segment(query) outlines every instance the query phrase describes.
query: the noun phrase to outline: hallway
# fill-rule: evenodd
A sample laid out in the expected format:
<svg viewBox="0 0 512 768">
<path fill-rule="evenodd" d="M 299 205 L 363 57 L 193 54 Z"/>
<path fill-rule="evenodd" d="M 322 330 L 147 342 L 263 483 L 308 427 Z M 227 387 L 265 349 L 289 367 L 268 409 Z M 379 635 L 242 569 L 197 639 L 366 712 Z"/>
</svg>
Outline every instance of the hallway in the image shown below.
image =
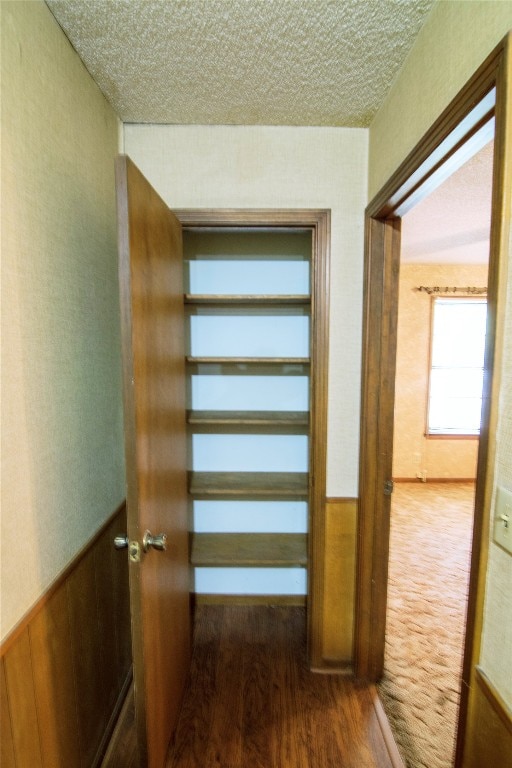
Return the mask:
<svg viewBox="0 0 512 768">
<path fill-rule="evenodd" d="M 357 685 L 344 676 L 309 673 L 306 666 L 305 609 L 292 607 L 216 606 L 200 606 L 196 609 L 193 655 L 190 680 L 178 726 L 174 745 L 168 757 L 167 768 L 326 768 L 337 766 L 345 768 L 392 768 L 400 765 L 396 760 L 396 752 L 383 734 L 374 697 L 374 689 Z"/>
</svg>

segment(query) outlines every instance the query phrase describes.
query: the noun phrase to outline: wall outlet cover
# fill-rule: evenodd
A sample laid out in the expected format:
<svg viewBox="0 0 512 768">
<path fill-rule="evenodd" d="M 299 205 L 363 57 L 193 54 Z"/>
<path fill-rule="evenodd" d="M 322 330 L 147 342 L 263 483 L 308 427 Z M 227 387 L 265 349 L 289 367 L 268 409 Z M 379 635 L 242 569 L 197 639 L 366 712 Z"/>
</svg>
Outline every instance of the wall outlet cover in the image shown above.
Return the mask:
<svg viewBox="0 0 512 768">
<path fill-rule="evenodd" d="M 495 542 L 505 549 L 508 553 L 512 554 L 512 491 L 501 486 L 498 486 L 496 496 L 493 537 Z"/>
</svg>

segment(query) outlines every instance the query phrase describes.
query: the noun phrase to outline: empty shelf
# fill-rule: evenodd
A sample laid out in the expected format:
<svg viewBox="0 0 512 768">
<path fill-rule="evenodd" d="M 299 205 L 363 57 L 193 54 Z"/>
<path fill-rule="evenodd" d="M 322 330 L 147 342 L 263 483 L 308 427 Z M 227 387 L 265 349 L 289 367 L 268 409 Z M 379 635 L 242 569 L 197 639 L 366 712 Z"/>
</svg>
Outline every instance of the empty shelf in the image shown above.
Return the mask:
<svg viewBox="0 0 512 768">
<path fill-rule="evenodd" d="M 189 411 L 187 415 L 187 421 L 194 433 L 205 432 L 243 433 L 263 432 L 269 434 L 281 434 L 285 433 L 298 434 L 307 434 L 309 426 L 309 413 L 304 411 Z"/>
<path fill-rule="evenodd" d="M 186 305 L 223 306 L 243 306 L 247 305 L 266 306 L 278 305 L 285 306 L 309 305 L 312 298 L 308 295 L 247 295 L 243 294 L 237 295 L 211 295 L 185 294 L 184 300 Z"/>
<path fill-rule="evenodd" d="M 300 473 L 277 472 L 273 473 L 261 472 L 191 472 L 189 482 L 189 492 L 195 499 L 202 500 L 223 498 L 227 499 L 280 500 L 307 500 L 308 494 L 308 473 Z"/>
<path fill-rule="evenodd" d="M 186 359 L 190 373 L 197 374 L 224 375 L 296 375 L 303 376 L 308 375 L 310 362 L 309 358 L 275 358 L 233 357 L 198 357 L 188 356 Z"/>
<path fill-rule="evenodd" d="M 307 563 L 307 534 L 233 534 L 203 533 L 192 536 L 191 564 L 197 567 L 305 567 Z"/>
</svg>

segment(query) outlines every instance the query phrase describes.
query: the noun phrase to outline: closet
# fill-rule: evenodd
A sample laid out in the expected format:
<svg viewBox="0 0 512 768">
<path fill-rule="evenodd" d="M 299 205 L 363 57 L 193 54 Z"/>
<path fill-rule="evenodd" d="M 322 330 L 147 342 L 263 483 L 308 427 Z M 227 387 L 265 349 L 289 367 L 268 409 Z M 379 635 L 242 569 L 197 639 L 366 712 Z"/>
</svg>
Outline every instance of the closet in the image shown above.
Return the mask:
<svg viewBox="0 0 512 768">
<path fill-rule="evenodd" d="M 187 343 L 187 406 L 191 551 L 195 597 L 198 602 L 260 602 L 304 604 L 308 590 L 308 548 L 310 477 L 311 330 L 312 230 L 307 228 L 188 228 L 183 233 Z"/>
</svg>

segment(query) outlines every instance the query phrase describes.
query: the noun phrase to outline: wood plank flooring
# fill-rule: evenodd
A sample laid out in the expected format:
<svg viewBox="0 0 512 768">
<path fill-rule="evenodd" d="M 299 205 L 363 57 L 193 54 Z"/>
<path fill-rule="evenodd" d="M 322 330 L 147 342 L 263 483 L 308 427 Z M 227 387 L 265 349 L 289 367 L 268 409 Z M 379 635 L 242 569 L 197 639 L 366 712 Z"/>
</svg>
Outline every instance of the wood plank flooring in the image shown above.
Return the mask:
<svg viewBox="0 0 512 768">
<path fill-rule="evenodd" d="M 335 768 L 392 768 L 397 766 L 393 745 L 386 741 L 373 689 L 342 676 L 310 673 L 306 666 L 305 609 L 294 607 L 204 605 L 196 607 L 193 656 L 190 679 L 173 744 L 165 768 Z"/>
</svg>

